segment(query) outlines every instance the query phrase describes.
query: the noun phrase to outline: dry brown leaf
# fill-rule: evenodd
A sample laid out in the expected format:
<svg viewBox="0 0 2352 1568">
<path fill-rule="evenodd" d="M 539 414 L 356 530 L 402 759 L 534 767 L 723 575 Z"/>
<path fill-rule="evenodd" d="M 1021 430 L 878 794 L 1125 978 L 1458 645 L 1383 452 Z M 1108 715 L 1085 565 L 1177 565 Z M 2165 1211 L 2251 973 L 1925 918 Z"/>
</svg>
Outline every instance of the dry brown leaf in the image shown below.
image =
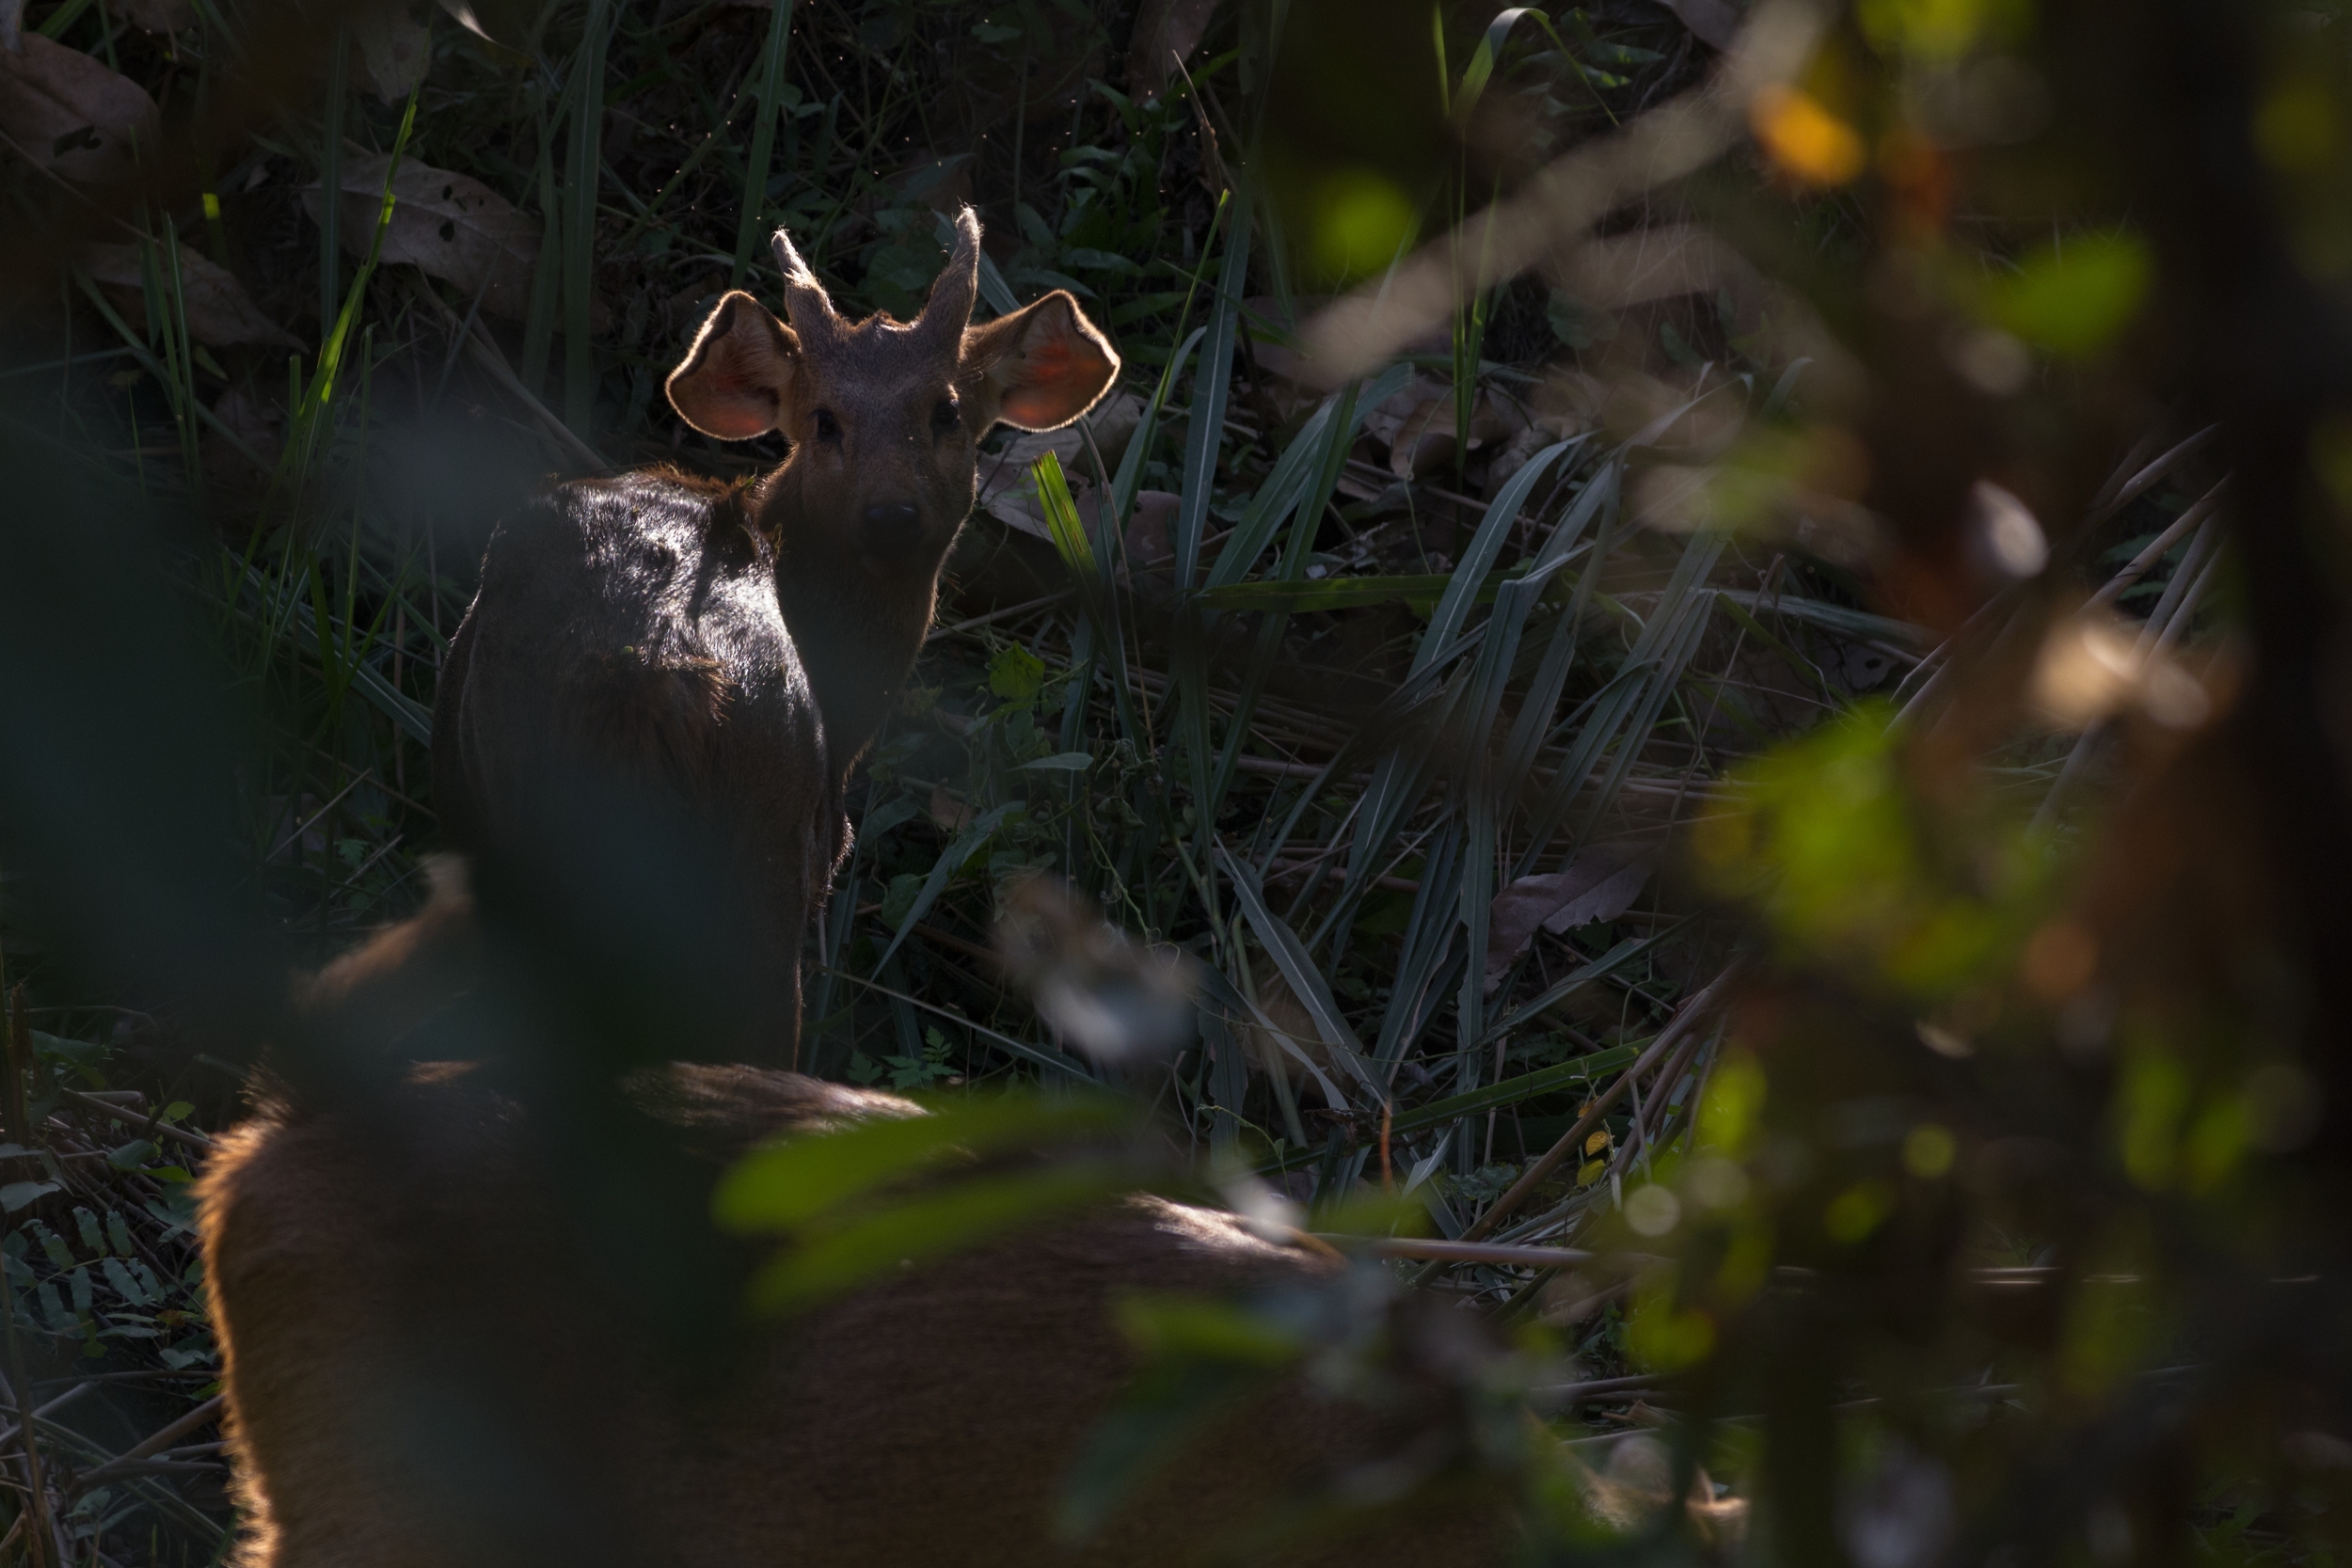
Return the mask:
<svg viewBox="0 0 2352 1568">
<path fill-rule="evenodd" d="M 944 832 L 952 833 L 959 832 L 972 821 L 976 814 L 968 803 L 950 793 L 944 784 L 934 784 L 928 804 L 929 814 L 933 823 Z"/>
<path fill-rule="evenodd" d="M 526 315 L 542 236 L 538 220 L 523 214 L 478 179 L 405 159 L 394 180 L 394 210 L 383 242 L 382 261 L 412 264 L 470 294 L 481 293 L 485 311 L 511 317 Z M 343 168 L 340 232 L 342 246 L 356 256 L 364 256 L 373 235 L 388 160 L 379 156 L 355 158 Z M 303 193 L 304 205 L 316 218 L 321 191 L 314 185 Z"/>
<path fill-rule="evenodd" d="M 197 20 L 191 0 L 122 0 L 120 10 L 135 25 L 146 31 L 156 33 L 176 33 L 193 25 Z"/>
<path fill-rule="evenodd" d="M 1117 391 L 1103 400 L 1082 420 L 1054 431 L 1024 434 L 1009 441 L 999 455 L 982 458 L 980 505 L 993 508 L 995 499 L 1007 493 L 1028 493 L 1032 467 L 1047 451 L 1055 453 L 1073 486 L 1085 483 L 1094 467 L 1086 448 L 1089 434 L 1107 469 L 1115 471 L 1139 422 L 1144 405 L 1142 398 L 1131 392 Z"/>
<path fill-rule="evenodd" d="M 1308 1009 L 1263 954 L 1257 958 L 1269 971 L 1258 983 L 1254 999 L 1264 1022 L 1252 1016 L 1242 1019 L 1234 1028 L 1250 1069 L 1262 1075 L 1279 1071 L 1295 1085 L 1305 1085 L 1315 1069 L 1332 1071 L 1330 1049 L 1318 1031 Z"/>
<path fill-rule="evenodd" d="M 1181 507 L 1181 497 L 1172 492 L 1146 489 L 1137 492 L 1126 532 L 1125 545 L 1129 564 L 1134 571 L 1164 573 L 1174 558 L 1173 526 Z"/>
<path fill-rule="evenodd" d="M 1564 871 L 1518 879 L 1498 895 L 1491 905 L 1485 987 L 1491 993 L 1519 954 L 1525 950 L 1539 926 L 1557 934 L 1582 925 L 1615 918 L 1631 906 L 1651 876 L 1655 859 L 1645 846 L 1606 843 L 1586 847 Z"/>
<path fill-rule="evenodd" d="M 183 245 L 178 254 L 187 330 L 194 340 L 209 346 L 257 343 L 300 348 L 300 341 L 262 313 L 231 273 Z M 91 279 L 101 285 L 135 328 L 147 329 L 140 245 L 90 245 L 77 253 L 77 259 Z"/>
<path fill-rule="evenodd" d="M 282 412 L 233 388 L 225 390 L 212 406 L 214 415 L 252 454 L 274 466 L 282 449 Z M 225 442 L 217 443 L 225 456 L 232 456 L 239 465 L 250 467 L 246 455 Z"/>
<path fill-rule="evenodd" d="M 1402 421 L 1391 438 L 1391 469 L 1399 479 L 1412 480 L 1445 465 L 1454 454 L 1458 434 L 1453 389 L 1441 388 L 1438 394 L 1420 405 Z M 1514 405 L 1500 404 L 1482 389 L 1472 401 L 1468 446 L 1472 451 L 1511 436 L 1526 425 L 1526 416 Z"/>
<path fill-rule="evenodd" d="M 388 103 L 400 103 L 423 80 L 431 62 L 431 33 L 407 3 L 396 3 L 362 8 L 352 19 L 351 31 L 361 56 L 365 77 L 375 95 Z"/>
<path fill-rule="evenodd" d="M 56 43 L 37 32 L 24 33 L 22 53 L 0 52 L 0 127 L 26 157 L 67 179 L 90 184 L 121 178 L 132 171 L 135 144 L 142 140 L 152 146 L 158 131 L 157 107 L 141 87 L 91 56 Z"/>
</svg>

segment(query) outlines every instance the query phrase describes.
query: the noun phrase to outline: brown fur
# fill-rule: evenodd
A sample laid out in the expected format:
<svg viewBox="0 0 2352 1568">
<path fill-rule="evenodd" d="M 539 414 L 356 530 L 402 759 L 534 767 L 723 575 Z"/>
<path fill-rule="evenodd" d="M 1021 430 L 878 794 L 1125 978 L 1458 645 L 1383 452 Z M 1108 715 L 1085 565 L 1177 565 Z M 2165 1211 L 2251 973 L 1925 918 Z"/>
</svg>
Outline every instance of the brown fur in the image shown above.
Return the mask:
<svg viewBox="0 0 2352 1568">
<path fill-rule="evenodd" d="M 1227 1216 L 1149 1199 L 893 1278 L 803 1319 L 738 1327 L 725 1317 L 653 1327 L 614 1307 L 603 1264 L 550 1171 L 532 1119 L 461 1070 L 416 1077 L 368 1118 L 268 1110 L 226 1137 L 201 1184 L 201 1229 L 248 1528 L 238 1568 L 516 1568 L 524 1564 L 921 1564 L 945 1568 L 1177 1564 L 1288 1493 L 1387 1452 L 1415 1416 L 1410 1405 L 1375 1417 L 1292 1387 L 1219 1420 L 1093 1543 L 1056 1544 L 1047 1525 L 1056 1486 L 1133 1369 L 1110 1308 L 1128 1291 L 1210 1292 L 1316 1278 L 1328 1266 L 1311 1255 L 1257 1242 Z M 644 1076 L 638 1097 L 703 1162 L 722 1161 L 760 1138 L 914 1108 L 892 1098 L 755 1069 L 680 1067 Z M 1480 1494 L 1473 1508 L 1385 1519 L 1369 1539 L 1317 1541 L 1281 1561 L 1358 1565 L 1492 1562 L 1505 1539 L 1496 1498 Z M 663 1334 L 725 1338 L 727 1373 L 716 1379 L 681 1378 L 664 1357 Z"/>
<path fill-rule="evenodd" d="M 659 468 L 566 484 L 500 525 L 485 552 L 481 587 L 445 661 L 434 719 L 434 798 L 452 843 L 480 860 L 485 918 L 576 952 L 640 957 L 591 962 L 563 989 L 633 986 L 634 995 L 593 998 L 587 1015 L 644 1020 L 700 1007 L 676 1051 L 790 1063 L 798 1051 L 800 942 L 849 844 L 840 799 L 855 763 L 894 709 L 933 614 L 939 569 L 977 492 L 977 443 L 1000 420 L 1037 429 L 1078 418 L 1115 379 L 1119 358 L 1066 293 L 979 326 L 969 325 L 980 230 L 963 214 L 956 254 L 917 322 L 844 322 L 780 232 L 790 326 L 740 292 L 723 296 L 667 387 L 674 406 L 699 430 L 730 440 L 779 430 L 792 441 L 787 461 L 755 482 L 732 487 Z M 676 945 L 703 961 L 669 962 L 644 957 L 697 921 Z"/>
</svg>

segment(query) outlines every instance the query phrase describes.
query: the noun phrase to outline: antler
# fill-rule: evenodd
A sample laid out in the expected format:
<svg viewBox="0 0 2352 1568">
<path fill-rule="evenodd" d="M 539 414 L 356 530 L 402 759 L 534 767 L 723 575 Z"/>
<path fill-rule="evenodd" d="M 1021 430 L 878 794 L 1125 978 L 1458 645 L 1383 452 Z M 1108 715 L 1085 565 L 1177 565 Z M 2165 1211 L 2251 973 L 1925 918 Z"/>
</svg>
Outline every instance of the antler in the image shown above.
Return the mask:
<svg viewBox="0 0 2352 1568">
<path fill-rule="evenodd" d="M 771 248 L 782 277 L 787 321 L 806 347 L 812 338 L 829 340 L 837 337 L 840 321 L 826 291 L 798 251 L 786 230 L 780 227 L 771 237 Z"/>
<path fill-rule="evenodd" d="M 973 310 L 977 292 L 981 230 L 976 211 L 967 205 L 955 219 L 956 244 L 947 264 L 935 282 L 926 305 L 914 324 L 917 332 L 945 337 L 950 343 L 960 341 Z"/>
</svg>

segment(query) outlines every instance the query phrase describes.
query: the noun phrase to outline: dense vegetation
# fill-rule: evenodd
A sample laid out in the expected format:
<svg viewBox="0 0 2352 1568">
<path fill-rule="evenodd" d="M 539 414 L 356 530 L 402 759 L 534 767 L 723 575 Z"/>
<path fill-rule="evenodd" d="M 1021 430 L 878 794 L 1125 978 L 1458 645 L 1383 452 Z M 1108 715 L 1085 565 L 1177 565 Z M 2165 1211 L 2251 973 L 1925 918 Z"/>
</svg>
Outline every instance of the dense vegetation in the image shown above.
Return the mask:
<svg viewBox="0 0 2352 1568">
<path fill-rule="evenodd" d="M 1083 430 L 995 441 L 911 695 L 854 789 L 855 850 L 809 943 L 804 1069 L 902 1090 L 1108 1085 L 1152 1101 L 1158 1138 L 1232 1200 L 1399 1255 L 1522 1337 L 1480 1375 L 1549 1389 L 1554 1435 L 1650 1430 L 1759 1503 L 1755 1551 L 1806 1563 L 2326 1555 L 2347 1454 L 2326 1341 L 2340 1252 L 2323 895 L 2346 804 L 2308 679 L 2343 594 L 2317 537 L 2350 501 L 2327 290 L 2341 274 L 2344 24 L 2330 7 L 2124 14 L 2090 3 L 1626 1 L 1526 8 L 1176 0 L 305 8 L 190 0 L 0 2 L 8 247 L 0 416 L 12 479 L 0 631 L 14 695 L 0 938 L 13 986 L 6 1184 L 9 1415 L 4 1562 L 50 1528 L 70 1560 L 210 1561 L 229 1526 L 185 1191 L 205 1134 L 230 1123 L 282 975 L 415 909 L 437 833 L 427 765 L 432 692 L 490 523 L 548 478 L 657 461 L 737 475 L 783 455 L 776 438 L 722 449 L 675 419 L 660 383 L 721 291 L 775 292 L 765 237 L 783 224 L 846 309 L 914 310 L 964 202 L 988 224 L 984 311 L 1068 287 L 1117 341 L 1127 373 Z M 1122 930 L 1189 956 L 1199 1034 L 1164 1065 L 1101 1064 L 992 952 L 1006 898 L 1038 872 L 1064 878 Z M 1503 1441 L 1482 1451 L 1559 1509 L 1561 1551 L 1611 1549 L 1575 1518 L 1580 1449 Z M 1171 1330 L 1154 1354 L 1213 1384 L 1222 1340 Z M 1673 1509 L 1627 1538 L 1643 1552 L 1693 1550 Z"/>
</svg>

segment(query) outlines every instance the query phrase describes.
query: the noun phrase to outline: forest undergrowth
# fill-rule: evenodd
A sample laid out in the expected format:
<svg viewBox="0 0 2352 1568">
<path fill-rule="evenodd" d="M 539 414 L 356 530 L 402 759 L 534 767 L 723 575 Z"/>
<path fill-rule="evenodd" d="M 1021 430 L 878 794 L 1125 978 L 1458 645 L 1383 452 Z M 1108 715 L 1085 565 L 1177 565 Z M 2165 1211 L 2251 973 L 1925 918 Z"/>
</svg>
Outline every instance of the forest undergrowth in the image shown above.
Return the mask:
<svg viewBox="0 0 2352 1568">
<path fill-rule="evenodd" d="M 848 313 L 917 309 L 962 203 L 987 224 L 983 314 L 1066 287 L 1117 343 L 1125 374 L 1081 430 L 994 439 L 909 696 L 852 785 L 855 847 L 806 948 L 805 1069 L 897 1090 L 1125 1080 L 1058 1041 L 991 945 L 1007 891 L 1036 873 L 1066 878 L 1123 928 L 1194 961 L 1200 1037 L 1143 1085 L 1169 1148 L 1317 1213 L 1371 1187 L 1418 1204 L 1426 1239 L 1487 1245 L 1425 1264 L 1439 1287 L 1558 1331 L 1594 1431 L 1646 1429 L 1675 1408 L 1671 1315 L 1629 1347 L 1631 1292 L 1509 1248 L 1577 1248 L 1674 1230 L 1660 1164 L 1689 1160 L 1700 1105 L 1738 1105 L 1755 1076 L 1709 1009 L 1745 961 L 1753 836 L 1880 809 L 1868 784 L 1953 662 L 1939 608 L 1890 600 L 1839 467 L 1860 459 L 1801 420 L 1819 376 L 1783 307 L 1715 286 L 1605 292 L 1534 273 L 1494 282 L 1361 376 L 1322 374 L 1307 327 L 1327 301 L 1453 227 L 1552 158 L 1638 120 L 1716 69 L 1729 7 L 1618 0 L 1511 14 L 1379 7 L 1379 25 L 1417 28 L 1406 67 L 1358 62 L 1399 133 L 1453 128 L 1442 156 L 1334 176 L 1317 167 L 1318 105 L 1317 33 L 1207 0 L 382 6 L 315 19 L 315 40 L 257 40 L 231 0 L 32 0 L 0 73 L 8 223 L 77 236 L 48 286 L 0 322 L 13 434 L 180 519 L 169 574 L 264 719 L 234 742 L 240 863 L 271 907 L 283 966 L 312 967 L 419 907 L 439 834 L 428 768 L 433 690 L 491 524 L 549 480 L 656 462 L 737 476 L 781 457 L 780 437 L 721 448 L 675 419 L 660 383 L 722 291 L 777 294 L 766 237 L 784 225 Z M 30 1416 L 78 1561 L 215 1561 L 230 1522 L 187 1192 L 213 1133 L 238 1117 L 250 1052 L 186 1030 L 174 994 L 101 994 L 12 920 L 0 886 L 12 1058 L 32 1085 L 0 1170 L 15 1336 L 9 1404 Z M 1965 916 L 1853 900 L 1911 873 L 1829 861 L 1779 885 L 1776 927 L 1828 945 L 1904 941 L 1919 974 L 2027 936 L 2109 752 L 2042 730 L 1989 749 L 1987 800 L 2007 862 Z M 2212 643 L 2218 470 L 2197 431 L 2141 407 L 2058 562 L 2161 651 Z M 1835 187 L 1791 193 L 1769 139 L 1611 219 L 1610 233 L 1669 271 L 1692 225 L 1769 199 L 1824 266 L 1871 245 L 1868 214 Z M 89 196 L 256 68 L 303 107 L 253 116 L 233 140 L 164 149 L 196 171 L 189 205 L 107 211 Z M 2033 575 L 2043 533 L 1993 518 L 1988 574 Z M 1829 499 L 1786 526 L 1746 500 L 1794 477 Z M 2032 1271 L 2051 1251 L 2027 1236 L 1972 1251 L 1971 1267 Z M 1949 1132 L 1896 1138 L 1915 1177 L 1951 1165 Z M 1844 1223 L 1866 1234 L 1893 1199 L 1857 1185 Z M 1984 377 L 2011 375 L 2010 336 L 1981 346 Z M 1931 1027 L 1968 1036 L 1965 996 Z"/>
</svg>

